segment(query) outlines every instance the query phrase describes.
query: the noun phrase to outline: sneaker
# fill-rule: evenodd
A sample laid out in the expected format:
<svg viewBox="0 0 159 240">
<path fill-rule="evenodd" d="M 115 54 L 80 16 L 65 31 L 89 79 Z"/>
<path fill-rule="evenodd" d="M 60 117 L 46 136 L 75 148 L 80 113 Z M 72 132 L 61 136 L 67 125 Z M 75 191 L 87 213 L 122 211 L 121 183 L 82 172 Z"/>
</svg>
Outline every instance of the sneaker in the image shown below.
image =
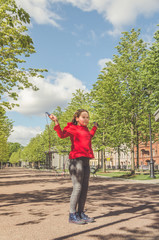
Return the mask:
<svg viewBox="0 0 159 240">
<path fill-rule="evenodd" d="M 81 224 L 85 224 L 86 222 L 80 218 L 78 214 L 76 213 L 70 213 L 69 216 L 69 221 L 70 223 Z"/>
<path fill-rule="evenodd" d="M 91 218 L 87 216 L 84 212 L 80 212 L 82 213 L 79 213 L 80 218 L 86 222 L 87 223 L 91 223 L 95 221 L 94 218 Z"/>
</svg>

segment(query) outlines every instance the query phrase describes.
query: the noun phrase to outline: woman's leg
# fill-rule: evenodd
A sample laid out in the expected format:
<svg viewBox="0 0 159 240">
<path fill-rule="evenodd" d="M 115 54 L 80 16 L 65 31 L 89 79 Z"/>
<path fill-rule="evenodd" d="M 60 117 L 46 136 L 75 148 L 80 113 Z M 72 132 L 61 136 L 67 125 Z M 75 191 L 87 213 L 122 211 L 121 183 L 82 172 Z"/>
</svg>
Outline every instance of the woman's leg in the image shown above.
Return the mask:
<svg viewBox="0 0 159 240">
<path fill-rule="evenodd" d="M 83 175 L 82 188 L 78 203 L 78 212 L 80 213 L 84 211 L 85 204 L 87 196 L 89 182 L 90 172 L 89 159 L 85 158 L 83 160 L 83 170 L 84 174 Z"/>
<path fill-rule="evenodd" d="M 70 213 L 74 213 L 76 212 L 76 208 L 79 201 L 80 194 L 81 194 L 83 178 L 84 174 L 83 171 L 83 161 L 80 159 L 73 159 L 69 161 L 71 162 L 70 163 L 69 170 L 71 177 L 73 185 L 73 189 L 70 200 Z"/>
</svg>

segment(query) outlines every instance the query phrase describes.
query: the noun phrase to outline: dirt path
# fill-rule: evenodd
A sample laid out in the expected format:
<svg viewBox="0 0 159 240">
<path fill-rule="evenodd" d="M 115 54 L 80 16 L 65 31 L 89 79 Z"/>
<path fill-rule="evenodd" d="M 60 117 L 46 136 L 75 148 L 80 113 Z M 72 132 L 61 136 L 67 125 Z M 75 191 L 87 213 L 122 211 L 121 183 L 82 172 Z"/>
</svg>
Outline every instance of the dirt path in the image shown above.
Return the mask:
<svg viewBox="0 0 159 240">
<path fill-rule="evenodd" d="M 96 222 L 80 226 L 68 223 L 69 205 L 69 200 L 72 188 L 70 177 L 54 176 L 53 173 L 16 168 L 7 168 L 0 171 L 0 240 L 59 240 L 64 239 L 81 240 L 139 240 L 159 240 L 159 182 L 154 180 L 147 184 L 133 181 L 124 181 L 100 178 L 95 178 L 91 177 L 86 207 L 88 215 L 95 217 Z"/>
</svg>

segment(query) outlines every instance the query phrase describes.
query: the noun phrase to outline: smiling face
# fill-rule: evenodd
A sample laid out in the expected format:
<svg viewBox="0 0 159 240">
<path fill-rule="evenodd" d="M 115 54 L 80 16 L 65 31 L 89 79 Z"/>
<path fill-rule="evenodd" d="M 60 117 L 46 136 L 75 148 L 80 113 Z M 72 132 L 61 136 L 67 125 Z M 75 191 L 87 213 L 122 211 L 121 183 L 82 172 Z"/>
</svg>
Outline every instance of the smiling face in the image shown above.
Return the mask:
<svg viewBox="0 0 159 240">
<path fill-rule="evenodd" d="M 79 117 L 76 117 L 76 120 L 79 126 L 87 126 L 89 122 L 89 114 L 86 112 L 82 112 Z"/>
</svg>

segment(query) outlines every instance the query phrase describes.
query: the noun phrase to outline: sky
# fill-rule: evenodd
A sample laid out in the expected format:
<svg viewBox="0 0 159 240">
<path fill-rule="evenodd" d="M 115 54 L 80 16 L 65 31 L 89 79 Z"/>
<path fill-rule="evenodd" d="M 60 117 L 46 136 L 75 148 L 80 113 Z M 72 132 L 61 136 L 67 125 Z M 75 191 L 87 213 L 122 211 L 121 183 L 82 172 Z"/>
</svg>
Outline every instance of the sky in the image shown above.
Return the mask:
<svg viewBox="0 0 159 240">
<path fill-rule="evenodd" d="M 26 59 L 25 67 L 42 68 L 48 70 L 43 79 L 37 78 L 28 79 L 40 89 L 36 92 L 30 89 L 22 90 L 18 92 L 19 96 L 17 103 L 21 106 L 8 111 L 7 116 L 14 121 L 13 126 L 13 132 L 7 141 L 14 142 L 18 142 L 25 146 L 28 144 L 31 138 L 44 131 L 45 126 L 51 121 L 46 119 L 45 112 L 53 112 L 58 105 L 64 110 L 71 98 L 73 93 L 78 89 L 82 89 L 86 91 L 91 90 L 106 62 L 112 60 L 113 55 L 117 53 L 116 47 L 119 43 L 123 31 L 129 31 L 133 28 L 142 30 L 140 37 L 146 42 L 152 43 L 154 34 L 158 29 L 157 24 L 159 24 L 159 0 L 16 0 L 17 5 L 25 9 L 29 14 L 31 18 L 31 22 L 28 26 L 28 33 L 33 40 L 36 53 Z"/>
</svg>

